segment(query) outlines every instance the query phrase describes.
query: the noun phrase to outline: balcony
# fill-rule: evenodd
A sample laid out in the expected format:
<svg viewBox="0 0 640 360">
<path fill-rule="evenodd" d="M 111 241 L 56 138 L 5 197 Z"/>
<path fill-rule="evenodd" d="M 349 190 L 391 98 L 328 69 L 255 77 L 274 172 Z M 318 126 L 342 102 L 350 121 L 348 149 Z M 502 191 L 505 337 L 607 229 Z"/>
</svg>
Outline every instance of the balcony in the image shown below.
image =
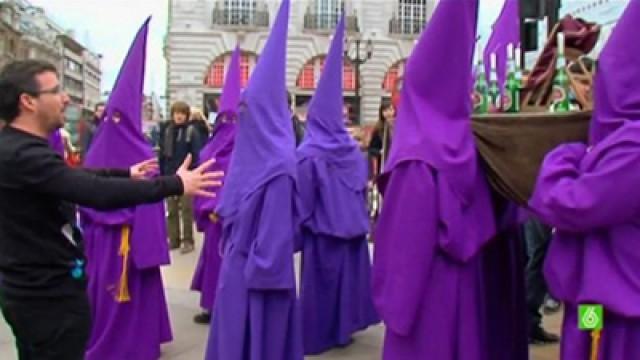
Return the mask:
<svg viewBox="0 0 640 360">
<path fill-rule="evenodd" d="M 304 17 L 304 30 L 307 31 L 321 33 L 331 33 L 339 21 L 340 15 L 338 14 L 331 14 L 325 13 L 323 14 L 307 11 Z M 359 28 L 358 19 L 356 15 L 345 16 L 345 24 L 347 32 L 355 33 L 359 32 Z"/>
<path fill-rule="evenodd" d="M 242 8 L 228 7 L 218 1 L 215 6 L 212 16 L 212 25 L 215 27 L 231 28 L 239 30 L 259 30 L 269 27 L 269 12 L 266 5 L 262 4 L 254 9 L 246 9 Z"/>
<path fill-rule="evenodd" d="M 426 23 L 426 19 L 411 18 L 407 19 L 394 16 L 389 22 L 389 34 L 392 35 L 411 38 L 416 37 L 421 33 L 424 28 Z"/>
</svg>

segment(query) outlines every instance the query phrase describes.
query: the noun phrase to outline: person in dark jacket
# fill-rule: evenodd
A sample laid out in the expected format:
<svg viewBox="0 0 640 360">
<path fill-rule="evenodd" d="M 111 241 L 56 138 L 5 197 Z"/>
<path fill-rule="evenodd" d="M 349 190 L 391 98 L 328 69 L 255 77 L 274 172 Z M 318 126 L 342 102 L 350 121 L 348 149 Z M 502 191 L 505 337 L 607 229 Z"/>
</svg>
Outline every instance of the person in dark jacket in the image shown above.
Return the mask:
<svg viewBox="0 0 640 360">
<path fill-rule="evenodd" d="M 170 111 L 171 121 L 167 123 L 163 127 L 160 139 L 160 147 L 159 154 L 161 170 L 163 175 L 173 175 L 187 156 L 191 155 L 193 160 L 192 164 L 198 164 L 198 157 L 205 140 L 194 124 L 190 122 L 190 108 L 188 104 L 180 101 L 173 104 Z M 193 220 L 192 199 L 187 196 L 176 196 L 168 198 L 168 230 L 171 249 L 182 248 L 181 252 L 185 254 L 194 251 Z M 182 232 L 181 229 L 181 219 L 182 221 Z"/>
<path fill-rule="evenodd" d="M 81 148 L 82 154 L 82 158 L 84 158 L 88 151 L 101 120 L 104 113 L 105 103 L 101 102 L 96 104 L 94 110 L 94 117 L 90 120 L 86 121 L 86 126 L 83 133 L 82 138 Z"/>
<path fill-rule="evenodd" d="M 0 306 L 4 318 L 13 331 L 19 359 L 53 359 L 76 360 L 84 359 L 91 325 L 91 311 L 87 294 L 86 258 L 84 254 L 84 239 L 77 222 L 74 204 L 106 211 L 160 201 L 167 196 L 186 194 L 204 196 L 213 195 L 204 189 L 219 185 L 220 174 L 204 173 L 213 162 L 203 164 L 193 172 L 187 169 L 189 158 L 175 175 L 146 180 L 148 174 L 158 166 L 154 158 L 125 169 L 93 170 L 71 168 L 66 165 L 61 156 L 49 146 L 47 138 L 64 125 L 64 110 L 70 99 L 62 89 L 56 68 L 53 64 L 36 60 L 11 62 L 0 72 L 0 117 L 6 124 L 0 135 Z"/>
<path fill-rule="evenodd" d="M 200 137 L 205 144 L 209 137 L 211 132 L 211 128 L 200 109 L 192 109 L 191 113 L 190 122 L 196 129 L 199 133 Z"/>
<path fill-rule="evenodd" d="M 371 176 L 374 178 L 378 176 L 383 170 L 384 162 L 388 156 L 390 151 L 392 132 L 395 119 L 395 109 L 393 105 L 390 101 L 383 101 L 379 109 L 379 119 L 372 134 L 368 149 L 370 161 Z"/>
</svg>

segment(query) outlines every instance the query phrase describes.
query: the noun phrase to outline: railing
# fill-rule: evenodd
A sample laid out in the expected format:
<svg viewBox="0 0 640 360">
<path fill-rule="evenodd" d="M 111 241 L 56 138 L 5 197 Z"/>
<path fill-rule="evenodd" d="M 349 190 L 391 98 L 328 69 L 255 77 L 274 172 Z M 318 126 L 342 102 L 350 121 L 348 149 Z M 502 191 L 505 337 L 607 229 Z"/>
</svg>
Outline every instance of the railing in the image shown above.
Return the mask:
<svg viewBox="0 0 640 360">
<path fill-rule="evenodd" d="M 212 18 L 212 24 L 215 26 L 248 28 L 269 28 L 269 13 L 266 9 L 266 6 L 262 6 L 263 10 L 228 9 L 223 5 L 217 4 L 213 11 Z"/>
<path fill-rule="evenodd" d="M 304 29 L 311 31 L 328 32 L 333 30 L 339 21 L 340 15 L 338 14 L 321 14 L 308 11 L 304 17 Z M 352 15 L 350 16 L 346 16 L 345 20 L 345 24 L 347 32 L 359 32 L 358 16 Z"/>
</svg>

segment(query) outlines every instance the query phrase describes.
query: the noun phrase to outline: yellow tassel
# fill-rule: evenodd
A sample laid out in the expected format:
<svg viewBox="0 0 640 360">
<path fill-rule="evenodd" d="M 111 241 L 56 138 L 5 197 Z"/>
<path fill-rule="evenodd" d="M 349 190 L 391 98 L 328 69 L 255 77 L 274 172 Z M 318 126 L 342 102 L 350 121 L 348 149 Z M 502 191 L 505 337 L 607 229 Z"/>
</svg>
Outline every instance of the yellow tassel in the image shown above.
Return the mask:
<svg viewBox="0 0 640 360">
<path fill-rule="evenodd" d="M 601 334 L 601 330 L 595 330 L 591 332 L 592 341 L 591 344 L 592 345 L 591 350 L 591 355 L 590 360 L 598 360 L 599 344 L 600 344 Z"/>
<path fill-rule="evenodd" d="M 116 296 L 116 301 L 120 303 L 128 302 L 131 300 L 128 287 L 128 259 L 130 251 L 130 227 L 126 225 L 122 227 L 121 242 L 119 252 L 119 254 L 122 258 L 122 269 L 119 286 L 118 287 L 118 292 Z"/>
<path fill-rule="evenodd" d="M 220 220 L 219 219 L 216 213 L 213 212 L 209 214 L 209 218 L 212 223 L 216 223 Z"/>
</svg>

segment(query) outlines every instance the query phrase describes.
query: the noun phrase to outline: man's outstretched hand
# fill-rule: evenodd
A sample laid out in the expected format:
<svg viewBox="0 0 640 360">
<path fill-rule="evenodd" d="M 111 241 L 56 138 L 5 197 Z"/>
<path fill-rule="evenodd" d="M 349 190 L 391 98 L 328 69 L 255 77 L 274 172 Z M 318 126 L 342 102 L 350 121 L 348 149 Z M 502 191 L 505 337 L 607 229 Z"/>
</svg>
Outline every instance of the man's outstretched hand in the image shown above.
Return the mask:
<svg viewBox="0 0 640 360">
<path fill-rule="evenodd" d="M 215 159 L 211 159 L 203 163 L 194 170 L 189 170 L 192 160 L 191 155 L 188 155 L 176 173 L 182 181 L 184 190 L 184 195 L 194 196 L 195 195 L 206 197 L 215 197 L 214 193 L 208 190 L 209 188 L 223 185 L 220 179 L 221 179 L 225 173 L 221 171 L 211 172 L 207 172 L 208 168 L 215 163 Z"/>
</svg>

